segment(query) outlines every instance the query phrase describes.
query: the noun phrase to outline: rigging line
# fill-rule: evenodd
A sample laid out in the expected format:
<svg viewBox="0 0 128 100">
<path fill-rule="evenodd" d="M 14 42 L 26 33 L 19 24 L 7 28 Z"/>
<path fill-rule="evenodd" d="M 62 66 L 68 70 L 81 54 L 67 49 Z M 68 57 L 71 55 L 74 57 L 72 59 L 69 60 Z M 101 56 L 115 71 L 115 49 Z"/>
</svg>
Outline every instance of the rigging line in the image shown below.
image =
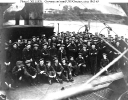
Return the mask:
<svg viewBox="0 0 128 100">
<path fill-rule="evenodd" d="M 105 25 L 105 23 L 108 28 L 110 26 L 103 21 L 98 18 L 97 17 L 96 15 L 91 12 L 90 12 L 97 20 L 101 22 Z M 112 30 L 117 36 L 118 34 Z M 126 44 L 127 46 L 128 44 L 128 43 L 127 43 L 123 40 Z M 82 3 L 81 4 L 85 7 Z"/>
<path fill-rule="evenodd" d="M 111 44 L 101 37 L 97 35 L 100 39 L 101 39 L 112 48 L 117 52 L 120 54 L 123 54 L 113 46 Z M 128 60 L 128 58 L 124 55 L 123 57 L 127 60 Z M 107 27 L 103 28 L 100 32 L 104 29 L 106 28 Z M 100 34 L 100 33 L 99 32 L 99 34 Z"/>
</svg>

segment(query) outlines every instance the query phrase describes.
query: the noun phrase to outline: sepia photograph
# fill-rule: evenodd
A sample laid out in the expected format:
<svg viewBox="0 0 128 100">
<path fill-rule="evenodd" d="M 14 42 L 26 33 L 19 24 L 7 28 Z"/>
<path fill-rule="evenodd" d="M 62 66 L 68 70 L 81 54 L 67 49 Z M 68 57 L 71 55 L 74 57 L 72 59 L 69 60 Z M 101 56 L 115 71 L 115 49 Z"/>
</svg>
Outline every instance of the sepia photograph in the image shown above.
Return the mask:
<svg viewBox="0 0 128 100">
<path fill-rule="evenodd" d="M 101 0 L 20 0 L 20 2 L 0 2 L 0 100 L 128 100 L 128 2 L 101 2 Z"/>
</svg>

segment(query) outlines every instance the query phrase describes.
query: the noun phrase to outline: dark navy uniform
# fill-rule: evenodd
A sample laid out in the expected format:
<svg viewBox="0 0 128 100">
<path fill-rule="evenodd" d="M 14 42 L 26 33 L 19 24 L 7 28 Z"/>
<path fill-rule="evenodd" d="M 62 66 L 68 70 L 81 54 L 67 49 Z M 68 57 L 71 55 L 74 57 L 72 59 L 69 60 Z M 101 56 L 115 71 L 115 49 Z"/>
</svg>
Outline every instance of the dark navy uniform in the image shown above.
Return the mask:
<svg viewBox="0 0 128 100">
<path fill-rule="evenodd" d="M 48 78 L 49 84 L 52 84 L 52 80 L 56 80 L 56 72 L 52 65 L 51 66 L 51 61 L 47 60 L 46 63 L 46 70 Z"/>
<path fill-rule="evenodd" d="M 39 45 L 38 44 L 34 44 L 34 49 L 32 51 L 32 58 L 34 62 L 38 63 L 41 57 L 41 52 L 38 47 Z"/>
<path fill-rule="evenodd" d="M 24 48 L 22 54 L 23 52 L 23 58 L 24 60 L 28 60 L 32 59 L 32 52 L 31 48 L 27 49 L 28 48 Z M 30 44 L 29 46 L 31 46 Z M 28 46 L 28 45 L 27 44 L 27 46 Z"/>
<path fill-rule="evenodd" d="M 47 48 L 47 44 L 44 44 L 45 47 L 46 45 L 46 48 L 44 48 L 41 50 L 42 56 L 41 54 L 41 58 L 45 58 L 43 59 L 48 60 L 50 59 L 50 52 L 48 48 Z"/>
<path fill-rule="evenodd" d="M 25 75 L 26 81 L 30 83 L 31 86 L 33 83 L 35 83 L 35 81 L 37 74 L 37 70 L 32 66 L 31 61 L 32 60 L 26 60 L 25 63 Z"/>
<path fill-rule="evenodd" d="M 47 74 L 46 65 L 44 63 L 44 59 L 42 57 L 39 61 L 39 64 L 36 65 L 37 67 L 36 66 L 38 74 L 37 79 L 38 77 L 37 81 L 39 82 L 40 80 L 44 82 L 44 80 L 45 82 L 47 78 Z"/>
<path fill-rule="evenodd" d="M 75 43 L 74 42 L 73 40 L 72 42 L 68 48 L 69 50 L 69 56 L 74 56 L 72 57 L 76 58 L 77 47 Z"/>
<path fill-rule="evenodd" d="M 90 58 L 91 67 L 90 65 L 91 69 L 91 73 L 93 74 L 96 74 L 97 70 L 97 57 L 98 51 L 95 47 L 93 50 L 92 48 L 89 52 Z"/>
<path fill-rule="evenodd" d="M 77 59 L 76 58 L 77 65 L 79 68 L 79 70 L 81 74 L 85 74 L 86 66 L 84 58 L 83 58 L 81 53 L 79 53 L 79 55 Z"/>
<path fill-rule="evenodd" d="M 17 61 L 16 63 L 16 67 L 15 65 L 14 68 L 12 70 L 13 78 L 15 82 L 15 86 L 19 85 L 22 81 L 23 83 L 25 71 L 25 64 L 24 66 L 23 61 Z"/>
<path fill-rule="evenodd" d="M 106 67 L 109 63 L 109 59 L 107 57 L 105 58 L 103 57 L 100 62 L 100 64 L 101 68 L 102 68 Z M 102 74 L 108 74 L 108 70 L 107 70 Z M 107 54 L 103 53 L 103 56 Z"/>
<path fill-rule="evenodd" d="M 63 73 L 64 68 L 63 68 L 61 64 L 56 57 L 55 59 L 54 57 L 54 61 L 55 61 L 53 65 L 54 70 L 55 69 L 57 77 L 56 75 L 57 79 L 57 81 L 62 83 L 63 81 L 64 76 Z M 57 63 L 56 61 L 57 59 Z"/>
<path fill-rule="evenodd" d="M 69 64 L 68 64 L 71 68 L 72 74 L 73 76 L 77 76 L 78 75 L 79 67 L 78 67 L 76 62 L 73 57 L 70 57 Z"/>
<path fill-rule="evenodd" d="M 73 81 L 73 79 L 71 71 L 71 67 L 67 65 L 69 64 L 67 63 L 65 58 L 63 58 L 62 61 L 62 65 L 64 69 L 63 74 L 64 72 L 65 80 L 68 81 Z"/>
</svg>

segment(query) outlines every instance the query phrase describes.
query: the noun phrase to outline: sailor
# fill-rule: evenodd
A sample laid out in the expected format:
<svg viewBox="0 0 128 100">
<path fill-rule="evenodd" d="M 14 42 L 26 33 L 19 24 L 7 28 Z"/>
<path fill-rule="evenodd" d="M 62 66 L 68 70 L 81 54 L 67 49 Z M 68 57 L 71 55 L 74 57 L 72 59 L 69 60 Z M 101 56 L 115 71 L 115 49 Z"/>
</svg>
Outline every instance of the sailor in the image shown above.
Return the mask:
<svg viewBox="0 0 128 100">
<path fill-rule="evenodd" d="M 52 47 L 52 43 L 51 38 L 48 38 L 48 48 L 50 49 Z"/>
<path fill-rule="evenodd" d="M 67 65 L 69 64 L 68 63 L 65 58 L 62 58 L 62 65 L 64 69 L 63 74 L 64 72 L 65 79 L 67 82 L 72 81 L 70 82 L 74 81 L 72 75 L 71 71 L 71 67 Z"/>
<path fill-rule="evenodd" d="M 73 76 L 77 76 L 78 74 L 79 69 L 75 60 L 73 56 L 70 56 L 70 57 L 69 61 L 68 66 L 70 66 L 72 73 Z"/>
<path fill-rule="evenodd" d="M 91 67 L 90 65 L 91 71 L 92 74 L 96 74 L 97 70 L 97 57 L 98 51 L 95 46 L 96 45 L 92 44 L 92 47 L 90 51 L 89 50 L 90 59 Z"/>
<path fill-rule="evenodd" d="M 45 82 L 47 78 L 47 72 L 45 63 L 44 58 L 42 58 L 38 61 L 40 62 L 36 65 L 37 67 L 36 66 L 38 74 L 37 78 L 39 78 L 37 80 L 40 84 L 40 80 L 41 82 Z"/>
<path fill-rule="evenodd" d="M 66 51 L 64 47 L 66 45 L 62 44 L 59 48 L 58 53 L 58 58 L 60 62 L 62 59 L 63 58 L 67 58 L 67 56 L 65 55 L 67 55 Z"/>
<path fill-rule="evenodd" d="M 50 55 L 52 58 L 52 60 L 54 56 L 59 56 L 57 55 L 58 53 L 56 46 L 56 43 L 52 43 L 52 47 L 50 49 Z"/>
<path fill-rule="evenodd" d="M 78 56 L 76 59 L 77 65 L 79 69 L 80 73 L 81 74 L 85 74 L 86 72 L 86 66 L 84 58 L 80 52 Z"/>
<path fill-rule="evenodd" d="M 26 60 L 25 63 L 25 70 L 24 68 L 25 72 L 25 78 L 28 83 L 29 81 L 30 86 L 31 85 L 35 84 L 35 80 L 37 75 L 37 71 L 32 65 L 32 61 L 30 60 Z"/>
<path fill-rule="evenodd" d="M 37 43 L 37 39 L 36 36 L 33 36 L 32 39 L 32 44 L 33 44 Z"/>
<path fill-rule="evenodd" d="M 105 53 L 103 53 L 103 57 L 100 62 L 101 69 L 105 67 L 109 64 L 109 59 L 107 58 L 107 54 Z M 108 70 L 107 70 L 102 74 L 108 74 Z"/>
<path fill-rule="evenodd" d="M 46 43 L 42 45 L 44 46 L 43 47 L 41 51 L 42 55 L 40 56 L 46 60 L 49 60 L 50 58 L 50 52 L 48 48 Z"/>
<path fill-rule="evenodd" d="M 31 45 L 29 44 L 27 44 L 25 48 L 24 47 L 22 54 L 23 52 L 22 56 L 23 54 L 23 59 L 26 60 L 31 60 L 32 62 L 32 52 Z"/>
<path fill-rule="evenodd" d="M 17 61 L 22 60 L 22 54 L 20 52 L 20 48 L 19 50 L 18 46 L 16 42 L 12 44 L 14 45 L 13 46 L 11 50 L 10 51 L 10 57 L 9 55 L 10 59 L 9 57 L 10 62 L 9 60 L 10 64 L 10 69 L 11 71 L 14 66 L 15 66 L 16 62 Z"/>
<path fill-rule="evenodd" d="M 73 39 L 71 42 L 71 43 L 68 48 L 69 52 L 69 56 L 74 56 L 72 57 L 76 58 L 77 48 L 76 44 L 75 43 Z"/>
<path fill-rule="evenodd" d="M 120 60 L 118 60 L 114 65 L 114 69 L 115 71 L 119 70 L 119 69 L 120 65 L 119 67 L 120 63 Z M 117 50 L 121 51 L 121 48 L 120 43 L 121 42 L 117 41 L 115 47 Z M 118 57 L 120 54 L 121 53 L 116 52 L 115 50 L 114 53 L 114 58 Z"/>
<path fill-rule="evenodd" d="M 83 49 L 78 53 L 82 53 L 82 55 L 84 58 L 86 64 L 86 68 L 87 72 L 90 71 L 89 60 L 89 50 L 88 50 L 86 45 L 83 45 Z"/>
<path fill-rule="evenodd" d="M 15 65 L 13 69 L 12 68 L 12 73 L 14 77 L 13 77 L 16 84 L 15 84 L 17 88 L 17 84 L 19 86 L 22 80 L 23 81 L 24 80 L 24 76 L 25 70 L 24 71 L 25 64 L 24 66 L 23 61 L 17 61 L 16 63 L 16 67 Z"/>
<path fill-rule="evenodd" d="M 47 60 L 46 63 L 46 70 L 48 78 L 48 81 L 51 86 L 53 80 L 58 80 L 55 78 L 57 78 L 56 76 L 56 72 L 52 65 L 50 60 Z"/>
<path fill-rule="evenodd" d="M 63 83 L 63 76 L 64 78 L 63 72 L 64 68 L 63 68 L 61 63 L 59 61 L 57 57 L 54 57 L 54 59 L 53 68 L 54 68 L 56 72 L 57 82 L 62 83 Z"/>
<path fill-rule="evenodd" d="M 32 54 L 32 58 L 35 64 L 37 64 L 39 61 L 41 57 L 41 51 L 39 49 L 39 45 L 37 44 L 33 44 L 34 48 L 33 46 Z"/>
</svg>

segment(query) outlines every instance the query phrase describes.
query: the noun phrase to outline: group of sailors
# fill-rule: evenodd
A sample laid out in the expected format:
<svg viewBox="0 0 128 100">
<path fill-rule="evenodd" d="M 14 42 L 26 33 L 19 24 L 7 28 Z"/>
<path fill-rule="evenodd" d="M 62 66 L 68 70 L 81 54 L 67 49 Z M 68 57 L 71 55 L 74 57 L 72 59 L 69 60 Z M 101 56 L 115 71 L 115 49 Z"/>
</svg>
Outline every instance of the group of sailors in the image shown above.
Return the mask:
<svg viewBox="0 0 128 100">
<path fill-rule="evenodd" d="M 102 34 L 94 34 L 87 32 L 81 32 L 77 33 L 73 32 L 62 32 L 60 33 L 52 36 L 48 38 L 46 38 L 45 34 L 42 34 L 42 36 L 34 36 L 33 35 L 31 39 L 25 39 L 21 36 L 17 39 L 18 40 L 13 42 L 10 40 L 5 43 L 5 51 L 6 57 L 5 61 L 6 71 L 7 75 L 12 77 L 12 79 L 16 81 L 20 81 L 24 80 L 31 84 L 42 81 L 46 80 L 51 84 L 55 81 L 61 83 L 63 83 L 63 81 L 72 82 L 74 81 L 73 77 L 75 77 L 79 75 L 90 74 L 94 75 L 103 68 L 116 58 L 119 54 L 118 52 L 111 48 L 108 44 L 98 37 L 99 36 L 103 38 L 114 47 L 120 51 L 121 52 L 122 52 L 128 48 L 128 45 L 125 43 L 128 43 L 128 39 L 123 37 L 123 36 L 119 37 L 118 35 L 115 35 L 115 38 L 110 35 L 109 34 L 107 38 Z M 117 72 L 121 66 L 126 66 L 128 65 L 128 61 L 123 58 L 122 58 L 118 61 L 107 70 L 103 73 L 106 75 L 112 72 Z M 128 57 L 128 53 L 127 52 L 126 57 Z"/>
</svg>

